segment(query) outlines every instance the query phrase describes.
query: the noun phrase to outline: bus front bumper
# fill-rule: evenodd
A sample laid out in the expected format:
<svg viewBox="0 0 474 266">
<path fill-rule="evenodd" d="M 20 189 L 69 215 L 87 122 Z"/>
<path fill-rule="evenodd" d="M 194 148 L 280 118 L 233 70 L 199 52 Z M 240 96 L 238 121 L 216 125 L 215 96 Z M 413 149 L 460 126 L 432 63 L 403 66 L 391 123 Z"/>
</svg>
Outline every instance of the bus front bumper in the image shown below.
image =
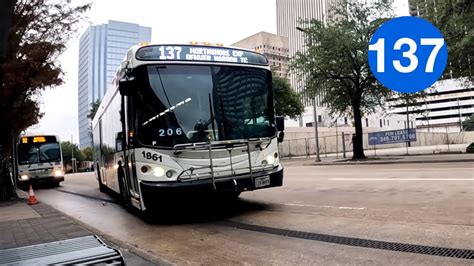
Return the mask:
<svg viewBox="0 0 474 266">
<path fill-rule="evenodd" d="M 236 176 L 220 177 L 215 179 L 215 189 L 211 178 L 201 180 L 181 182 L 160 182 L 140 181 L 140 187 L 145 203 L 154 196 L 162 196 L 167 194 L 180 195 L 179 193 L 202 192 L 240 192 L 273 187 L 282 186 L 283 182 L 283 167 L 280 165 L 269 171 L 254 173 L 251 177 L 250 174 Z M 257 187 L 255 180 L 259 179 L 269 177 L 269 183 L 264 183 L 264 185 Z"/>
<path fill-rule="evenodd" d="M 28 174 L 20 174 L 19 176 L 19 180 L 17 180 L 21 183 L 27 183 L 34 182 L 32 183 L 41 182 L 60 182 L 64 181 L 64 174 L 58 175 L 52 175 L 49 173 L 37 174 L 39 173 L 32 173 Z"/>
</svg>

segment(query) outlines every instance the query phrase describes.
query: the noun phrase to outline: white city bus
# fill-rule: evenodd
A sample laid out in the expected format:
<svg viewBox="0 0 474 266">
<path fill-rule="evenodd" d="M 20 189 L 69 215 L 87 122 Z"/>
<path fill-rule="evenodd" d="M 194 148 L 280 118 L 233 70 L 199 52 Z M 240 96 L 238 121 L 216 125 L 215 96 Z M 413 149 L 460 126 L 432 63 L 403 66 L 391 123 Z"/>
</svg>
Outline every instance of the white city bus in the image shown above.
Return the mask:
<svg viewBox="0 0 474 266">
<path fill-rule="evenodd" d="M 163 196 L 199 191 L 215 192 L 237 198 L 241 192 L 283 185 L 283 168 L 279 162 L 278 141 L 282 141 L 284 126 L 282 117 L 275 117 L 271 81 L 272 75 L 266 57 L 253 51 L 227 47 L 203 45 L 143 45 L 130 48 L 112 85 L 108 90 L 93 120 L 93 139 L 96 174 L 101 192 L 107 189 L 117 192 L 125 202 L 141 210 L 146 210 L 163 203 Z"/>
<path fill-rule="evenodd" d="M 24 187 L 31 182 L 46 181 L 52 182 L 54 185 L 58 186 L 61 181 L 64 181 L 64 174 L 63 167 L 62 152 L 58 137 L 51 135 L 34 135 L 30 136 L 22 136 L 17 146 L 18 183 L 19 187 Z"/>
</svg>

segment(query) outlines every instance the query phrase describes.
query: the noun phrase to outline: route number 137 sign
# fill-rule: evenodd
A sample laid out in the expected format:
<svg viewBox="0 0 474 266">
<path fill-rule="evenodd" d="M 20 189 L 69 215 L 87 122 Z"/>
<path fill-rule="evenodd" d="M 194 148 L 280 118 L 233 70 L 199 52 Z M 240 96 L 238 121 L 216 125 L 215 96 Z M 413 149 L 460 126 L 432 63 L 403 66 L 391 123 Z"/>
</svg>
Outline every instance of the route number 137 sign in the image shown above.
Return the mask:
<svg viewBox="0 0 474 266">
<path fill-rule="evenodd" d="M 390 20 L 381 25 L 372 37 L 369 43 L 369 49 L 368 56 L 370 69 L 378 80 L 385 86 L 395 91 L 405 93 L 412 93 L 424 90 L 428 88 L 436 82 L 443 73 L 446 66 L 448 54 L 444 38 L 440 31 L 428 21 L 417 17 L 398 17 Z"/>
</svg>

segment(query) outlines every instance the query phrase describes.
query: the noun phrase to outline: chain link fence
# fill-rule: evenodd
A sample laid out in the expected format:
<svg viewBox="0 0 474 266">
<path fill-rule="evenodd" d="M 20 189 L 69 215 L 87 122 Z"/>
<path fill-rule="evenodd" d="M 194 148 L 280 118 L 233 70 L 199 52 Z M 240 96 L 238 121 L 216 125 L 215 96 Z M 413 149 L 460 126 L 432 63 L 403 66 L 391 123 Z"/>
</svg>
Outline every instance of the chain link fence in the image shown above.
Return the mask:
<svg viewBox="0 0 474 266">
<path fill-rule="evenodd" d="M 417 140 L 410 143 L 410 147 L 434 146 L 439 145 L 448 145 L 448 151 L 451 144 L 462 144 L 474 142 L 474 131 L 472 132 L 444 133 L 436 132 L 417 132 Z M 329 155 L 344 156 L 344 153 L 352 152 L 353 148 L 352 137 L 353 133 L 340 132 L 327 135 L 319 136 L 319 149 L 320 157 L 326 157 Z M 316 154 L 315 137 L 306 137 L 304 138 L 285 139 L 282 143 L 279 144 L 279 152 L 281 157 L 289 157 L 304 156 L 308 157 Z M 402 148 L 407 146 L 407 143 L 400 143 L 380 145 L 368 145 L 368 133 L 364 133 L 363 138 L 364 150 L 374 150 L 374 151 L 392 148 Z"/>
</svg>

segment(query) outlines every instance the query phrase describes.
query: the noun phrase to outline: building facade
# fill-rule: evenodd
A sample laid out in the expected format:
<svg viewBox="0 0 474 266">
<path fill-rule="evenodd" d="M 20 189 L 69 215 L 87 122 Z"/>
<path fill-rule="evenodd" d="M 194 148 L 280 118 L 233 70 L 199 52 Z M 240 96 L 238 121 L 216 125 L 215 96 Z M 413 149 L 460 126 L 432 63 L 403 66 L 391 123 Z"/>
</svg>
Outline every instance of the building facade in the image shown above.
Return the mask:
<svg viewBox="0 0 474 266">
<path fill-rule="evenodd" d="M 474 114 L 474 88 L 473 84 L 452 79 L 448 79 L 437 82 L 434 86 L 433 90 L 429 90 L 426 98 L 419 101 L 412 106 L 408 106 L 408 112 L 416 117 L 416 126 L 418 130 L 429 132 L 457 132 L 462 131 L 462 124 L 466 119 Z M 407 111 L 406 105 L 395 99 L 390 102 L 392 114 L 406 115 Z"/>
<path fill-rule="evenodd" d="M 86 147 L 91 146 L 90 125 L 90 120 L 87 116 L 90 109 L 90 104 L 97 100 L 101 100 L 112 81 L 129 47 L 137 44 L 141 42 L 151 42 L 151 28 L 141 26 L 137 24 L 109 20 L 107 24 L 97 25 L 88 27 L 80 38 L 79 51 L 78 84 L 78 112 L 79 134 L 79 145 L 81 149 Z"/>
<path fill-rule="evenodd" d="M 330 18 L 330 11 L 332 6 L 342 1 L 340 0 L 277 0 L 276 2 L 277 34 L 288 38 L 288 45 L 290 58 L 294 56 L 299 51 L 303 51 L 305 44 L 304 33 L 296 28 L 305 26 L 300 24 L 300 20 L 305 20 L 314 19 L 325 22 Z M 290 73 L 290 83 L 293 89 L 298 93 L 302 93 L 305 85 L 300 81 L 294 73 Z M 305 106 L 312 104 L 312 101 L 303 95 L 303 99 Z M 320 105 L 318 98 L 318 105 Z"/>
<path fill-rule="evenodd" d="M 236 47 L 244 48 L 257 51 L 261 53 L 268 59 L 269 63 L 275 74 L 281 77 L 287 77 L 288 72 L 289 68 L 289 59 L 288 38 L 270 33 L 262 31 L 230 45 Z"/>
</svg>

